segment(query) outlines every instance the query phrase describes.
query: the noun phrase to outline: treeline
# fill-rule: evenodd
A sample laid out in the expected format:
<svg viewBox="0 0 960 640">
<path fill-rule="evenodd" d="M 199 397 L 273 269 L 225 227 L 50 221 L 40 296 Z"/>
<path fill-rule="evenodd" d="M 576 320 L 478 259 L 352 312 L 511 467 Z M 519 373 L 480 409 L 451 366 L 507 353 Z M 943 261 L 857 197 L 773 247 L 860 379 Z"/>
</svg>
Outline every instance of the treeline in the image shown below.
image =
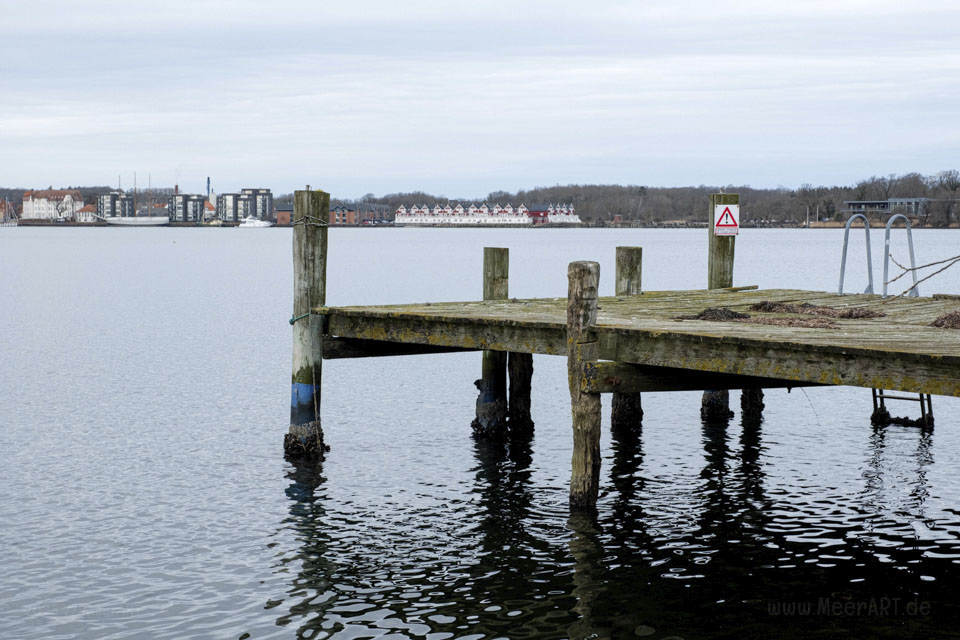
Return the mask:
<svg viewBox="0 0 960 640">
<path fill-rule="evenodd" d="M 366 202 L 389 205 L 392 210 L 401 205 L 424 204 L 431 206 L 458 202 L 465 205 L 481 202 L 531 206 L 536 203 L 572 203 L 583 221 L 598 224 L 610 224 L 618 216 L 624 223 L 657 224 L 669 221 L 704 220 L 709 194 L 719 192 L 719 186 L 653 187 L 634 185 L 617 185 L 573 184 L 541 187 L 516 192 L 496 191 L 480 197 L 449 198 L 418 191 L 388 194 L 380 197 L 370 193 L 356 200 L 332 199 L 332 205 Z M 916 173 L 870 177 L 848 186 L 817 186 L 805 184 L 798 188 L 759 189 L 744 185 L 725 185 L 725 192 L 740 194 L 741 214 L 746 223 L 803 223 L 809 215 L 810 221 L 844 219 L 844 201 L 885 200 L 892 198 L 930 198 L 924 213 L 925 223 L 932 226 L 946 226 L 960 221 L 960 171 L 948 170 L 928 176 Z"/>
</svg>

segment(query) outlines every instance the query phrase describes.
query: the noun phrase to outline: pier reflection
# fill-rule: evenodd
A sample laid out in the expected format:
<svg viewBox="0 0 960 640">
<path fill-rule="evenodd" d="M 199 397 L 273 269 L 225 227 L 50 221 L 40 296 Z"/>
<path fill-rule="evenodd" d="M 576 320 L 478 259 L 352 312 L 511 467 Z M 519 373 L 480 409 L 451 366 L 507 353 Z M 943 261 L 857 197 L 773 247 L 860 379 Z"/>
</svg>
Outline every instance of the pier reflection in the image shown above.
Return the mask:
<svg viewBox="0 0 960 640">
<path fill-rule="evenodd" d="M 472 568 L 467 599 L 477 619 L 469 631 L 487 637 L 532 638 L 556 637 L 557 631 L 575 618 L 568 579 L 561 568 L 566 565 L 565 548 L 555 543 L 565 533 L 554 519 L 554 514 L 535 510 L 535 496 L 531 487 L 533 432 L 517 430 L 503 441 L 475 441 L 475 480 L 473 492 L 480 496 L 475 534 L 479 545 L 478 562 Z"/>
<path fill-rule="evenodd" d="M 336 599 L 325 597 L 325 592 L 331 587 L 337 566 L 327 558 L 327 551 L 330 541 L 330 533 L 326 519 L 325 496 L 323 492 L 325 480 L 321 464 L 304 463 L 294 465 L 285 472 L 290 485 L 284 490 L 289 502 L 289 514 L 281 527 L 293 531 L 296 547 L 294 553 L 282 557 L 278 571 L 288 572 L 293 569 L 286 600 L 290 603 L 285 613 L 276 619 L 276 625 L 285 626 L 296 620 L 300 624 L 297 633 L 297 637 L 313 637 L 325 622 L 327 612 Z M 270 609 L 281 603 L 270 601 L 265 608 Z"/>
<path fill-rule="evenodd" d="M 431 497 L 417 504 L 409 492 L 378 515 L 378 535 L 359 525 L 356 514 L 375 507 L 353 504 L 349 498 L 329 499 L 321 468 L 291 468 L 287 473 L 288 512 L 281 530 L 292 537 L 296 547 L 281 556 L 277 570 L 288 583 L 277 625 L 297 626 L 301 637 L 369 637 L 391 632 L 407 635 L 450 634 L 454 637 L 569 638 L 676 637 L 690 638 L 767 637 L 880 637 L 892 628 L 921 638 L 927 628 L 948 628 L 960 615 L 943 604 L 933 617 L 897 619 L 784 613 L 791 603 L 868 603 L 873 599 L 960 601 L 952 568 L 959 559 L 957 525 L 931 519 L 932 432 L 888 427 L 860 440 L 862 458 L 853 481 L 864 488 L 862 494 L 795 472 L 812 468 L 804 463 L 791 467 L 793 438 L 758 421 L 691 424 L 686 443 L 700 443 L 700 455 L 693 467 L 666 468 L 659 448 L 651 454 L 650 433 L 661 433 L 648 414 L 646 428 L 615 431 L 598 512 L 571 516 L 554 488 L 542 489 L 531 435 L 495 442 L 472 441 L 474 463 L 463 468 L 469 499 L 450 504 Z M 441 491 L 433 496 L 462 497 L 463 485 Z"/>
<path fill-rule="evenodd" d="M 870 446 L 867 467 L 863 475 L 865 485 L 861 494 L 864 502 L 875 515 L 881 515 L 893 505 L 919 519 L 925 519 L 926 502 L 930 495 L 928 469 L 933 463 L 933 428 L 890 426 L 874 426 L 869 441 Z M 909 492 L 904 496 L 901 491 L 904 486 L 909 487 Z M 891 450 L 891 438 L 895 450 Z"/>
</svg>

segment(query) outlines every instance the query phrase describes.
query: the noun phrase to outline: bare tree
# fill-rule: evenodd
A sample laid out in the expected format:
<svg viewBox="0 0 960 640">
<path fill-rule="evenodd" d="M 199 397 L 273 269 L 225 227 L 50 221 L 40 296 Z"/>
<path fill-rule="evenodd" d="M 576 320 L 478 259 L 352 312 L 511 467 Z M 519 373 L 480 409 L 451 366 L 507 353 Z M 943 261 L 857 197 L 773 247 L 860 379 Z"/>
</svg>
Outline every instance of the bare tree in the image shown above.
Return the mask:
<svg viewBox="0 0 960 640">
<path fill-rule="evenodd" d="M 940 188 L 955 195 L 958 190 L 960 190 L 960 171 L 954 169 L 942 171 L 936 175 L 937 184 Z"/>
</svg>

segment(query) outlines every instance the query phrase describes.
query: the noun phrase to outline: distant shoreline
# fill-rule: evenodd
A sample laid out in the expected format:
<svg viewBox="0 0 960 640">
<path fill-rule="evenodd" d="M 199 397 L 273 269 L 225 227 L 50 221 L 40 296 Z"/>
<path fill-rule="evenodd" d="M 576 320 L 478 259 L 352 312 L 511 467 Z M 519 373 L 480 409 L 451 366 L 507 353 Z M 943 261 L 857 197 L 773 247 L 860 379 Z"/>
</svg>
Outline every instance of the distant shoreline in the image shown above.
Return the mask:
<svg viewBox="0 0 960 640">
<path fill-rule="evenodd" d="M 562 224 L 508 225 L 485 224 L 480 225 L 444 224 L 423 225 L 365 224 L 348 224 L 330 225 L 331 228 L 365 228 L 372 229 L 395 228 L 413 228 L 476 229 L 490 228 L 503 229 L 598 229 L 622 230 L 627 229 L 703 229 L 707 227 L 707 222 L 690 222 L 685 223 L 618 225 L 582 225 Z M 49 220 L 19 220 L 16 225 L 23 227 L 52 228 L 146 228 L 133 226 L 111 225 L 104 222 L 56 222 Z M 836 221 L 811 223 L 809 227 L 796 224 L 745 224 L 740 228 L 752 230 L 775 229 L 843 229 L 846 222 Z M 178 222 L 152 227 L 212 229 L 219 228 L 236 228 L 240 224 L 228 222 L 221 225 L 198 224 Z M 948 227 L 913 225 L 912 229 L 960 229 L 960 224 L 955 223 Z M 292 225 L 274 225 L 268 228 L 290 229 Z M 878 220 L 876 228 L 881 228 L 882 223 Z"/>
</svg>

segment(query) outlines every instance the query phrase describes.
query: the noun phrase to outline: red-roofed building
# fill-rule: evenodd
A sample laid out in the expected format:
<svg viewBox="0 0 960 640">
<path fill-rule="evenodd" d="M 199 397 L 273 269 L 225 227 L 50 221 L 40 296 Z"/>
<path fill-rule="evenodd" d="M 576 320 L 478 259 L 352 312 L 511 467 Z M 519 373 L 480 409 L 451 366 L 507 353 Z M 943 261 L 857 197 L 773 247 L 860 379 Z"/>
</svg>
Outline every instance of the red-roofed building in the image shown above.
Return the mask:
<svg viewBox="0 0 960 640">
<path fill-rule="evenodd" d="M 74 189 L 62 190 L 37 190 L 24 192 L 23 203 L 22 219 L 75 220 L 77 212 L 85 206 L 80 192 Z"/>
<path fill-rule="evenodd" d="M 83 223 L 92 223 L 96 221 L 97 206 L 93 204 L 89 204 L 84 206 L 76 212 L 76 221 Z"/>
</svg>

